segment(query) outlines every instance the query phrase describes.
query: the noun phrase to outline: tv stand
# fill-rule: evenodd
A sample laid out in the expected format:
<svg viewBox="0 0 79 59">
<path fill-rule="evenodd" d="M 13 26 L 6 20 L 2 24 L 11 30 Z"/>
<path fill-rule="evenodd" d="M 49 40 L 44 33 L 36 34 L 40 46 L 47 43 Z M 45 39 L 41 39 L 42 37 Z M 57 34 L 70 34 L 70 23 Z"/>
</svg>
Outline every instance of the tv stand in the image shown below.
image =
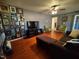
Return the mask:
<svg viewBox="0 0 79 59">
<path fill-rule="evenodd" d="M 26 33 L 27 37 L 29 37 L 39 34 L 40 31 L 42 34 L 42 29 L 39 28 L 39 21 L 27 21 L 27 29 Z"/>
</svg>

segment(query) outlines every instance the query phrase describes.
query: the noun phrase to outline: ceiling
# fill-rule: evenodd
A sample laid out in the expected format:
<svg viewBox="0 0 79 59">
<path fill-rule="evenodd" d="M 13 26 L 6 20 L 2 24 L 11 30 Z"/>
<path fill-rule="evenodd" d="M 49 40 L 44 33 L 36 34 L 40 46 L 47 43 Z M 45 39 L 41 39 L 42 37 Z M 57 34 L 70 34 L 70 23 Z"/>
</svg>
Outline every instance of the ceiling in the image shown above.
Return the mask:
<svg viewBox="0 0 79 59">
<path fill-rule="evenodd" d="M 68 13 L 68 12 L 76 11 L 79 10 L 79 0 L 8 0 L 9 3 L 12 5 L 17 6 L 24 9 L 36 12 L 49 13 L 47 11 L 43 11 L 48 9 L 50 9 L 51 6 L 53 6 L 53 5 L 60 5 L 60 6 L 58 6 L 59 8 L 65 8 L 66 10 L 59 11 L 59 13 Z M 7 0 L 6 0 L 7 1 Z"/>
</svg>

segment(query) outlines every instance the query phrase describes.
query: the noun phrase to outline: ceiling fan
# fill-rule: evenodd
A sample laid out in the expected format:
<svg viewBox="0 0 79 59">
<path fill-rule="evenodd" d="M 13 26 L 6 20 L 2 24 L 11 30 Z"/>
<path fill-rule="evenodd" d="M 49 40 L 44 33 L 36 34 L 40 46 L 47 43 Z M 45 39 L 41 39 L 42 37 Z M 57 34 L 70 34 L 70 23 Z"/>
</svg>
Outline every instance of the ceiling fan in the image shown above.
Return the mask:
<svg viewBox="0 0 79 59">
<path fill-rule="evenodd" d="M 54 10 L 64 11 L 66 9 L 64 8 L 57 8 L 61 5 L 54 5 L 52 6 L 48 9 L 43 10 L 42 12 L 50 12 Z"/>
<path fill-rule="evenodd" d="M 61 5 L 54 5 L 50 7 L 52 8 L 50 9 L 54 9 L 53 10 L 57 7 Z"/>
</svg>

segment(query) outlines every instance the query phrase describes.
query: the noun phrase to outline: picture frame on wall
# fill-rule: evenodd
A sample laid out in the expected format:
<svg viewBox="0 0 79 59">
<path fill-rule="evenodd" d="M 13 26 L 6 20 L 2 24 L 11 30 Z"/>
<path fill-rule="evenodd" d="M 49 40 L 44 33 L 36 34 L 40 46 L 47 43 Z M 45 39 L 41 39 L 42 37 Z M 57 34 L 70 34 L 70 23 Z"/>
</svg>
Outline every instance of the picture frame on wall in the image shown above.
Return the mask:
<svg viewBox="0 0 79 59">
<path fill-rule="evenodd" d="M 0 28 L 3 28 L 2 23 L 1 17 L 0 19 Z"/>
<path fill-rule="evenodd" d="M 9 25 L 9 20 L 7 19 L 3 19 L 3 24 L 5 25 Z"/>
<path fill-rule="evenodd" d="M 1 4 L 0 6 L 0 12 L 1 10 Z"/>
<path fill-rule="evenodd" d="M 17 16 L 16 18 L 16 14 L 11 14 L 11 19 L 17 21 L 18 21 Z"/>
<path fill-rule="evenodd" d="M 12 20 L 17 21 L 17 18 L 16 17 L 12 17 Z"/>
<path fill-rule="evenodd" d="M 0 17 L 0 19 L 0 25 L 2 22 Z"/>
<path fill-rule="evenodd" d="M 6 29 L 4 30 L 9 30 L 11 28 L 7 25 L 3 27 Z"/>
<path fill-rule="evenodd" d="M 21 21 L 20 14 L 17 14 L 18 21 Z"/>
<path fill-rule="evenodd" d="M 25 24 L 24 21 L 20 21 L 20 25 L 24 25 Z"/>
<path fill-rule="evenodd" d="M 12 13 L 16 13 L 16 7 L 12 6 L 10 6 L 10 12 Z"/>
<path fill-rule="evenodd" d="M 19 21 L 15 23 L 17 24 L 15 25 L 19 25 Z"/>
<path fill-rule="evenodd" d="M 9 6 L 7 5 L 0 5 L 0 11 L 3 12 L 9 12 Z"/>
<path fill-rule="evenodd" d="M 17 14 L 17 17 L 18 21 L 24 21 L 24 17 L 23 14 Z"/>
<path fill-rule="evenodd" d="M 24 29 L 26 27 L 22 26 L 21 25 L 21 29 Z"/>
<path fill-rule="evenodd" d="M 7 18 L 8 19 L 10 15 L 7 13 L 3 13 L 2 16 L 2 18 Z"/>
<path fill-rule="evenodd" d="M 0 17 L 0 28 L 3 29 L 2 22 L 2 21 Z"/>
<path fill-rule="evenodd" d="M 19 14 L 23 14 L 23 9 L 19 8 L 17 8 L 17 13 Z"/>
<path fill-rule="evenodd" d="M 74 18 L 73 26 L 73 30 L 79 30 L 79 15 L 75 15 Z"/>
<path fill-rule="evenodd" d="M 0 28 L 3 29 L 2 23 L 1 25 L 0 23 Z"/>
<path fill-rule="evenodd" d="M 11 28 L 11 33 L 12 37 L 15 37 L 16 36 L 16 32 L 14 28 Z"/>
<path fill-rule="evenodd" d="M 13 19 L 10 23 L 11 25 L 16 26 L 16 21 L 14 20 Z"/>
<path fill-rule="evenodd" d="M 68 18 L 68 16 L 62 16 L 63 23 L 64 22 L 66 22 Z"/>
</svg>

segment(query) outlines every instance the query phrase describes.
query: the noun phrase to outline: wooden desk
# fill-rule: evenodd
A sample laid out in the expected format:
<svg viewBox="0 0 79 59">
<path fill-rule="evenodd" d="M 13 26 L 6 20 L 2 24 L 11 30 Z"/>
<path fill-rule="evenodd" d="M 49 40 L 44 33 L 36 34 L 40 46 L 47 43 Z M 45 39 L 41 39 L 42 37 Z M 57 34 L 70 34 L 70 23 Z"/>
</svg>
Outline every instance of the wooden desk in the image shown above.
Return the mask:
<svg viewBox="0 0 79 59">
<path fill-rule="evenodd" d="M 72 50 L 69 50 L 62 46 L 64 44 L 61 42 L 57 39 L 58 40 L 48 37 L 49 35 L 48 36 L 40 35 L 36 37 L 37 42 L 37 46 L 40 47 L 45 51 L 46 51 L 51 58 L 52 59 L 65 59 L 63 58 L 68 59 L 77 59 L 79 56 L 79 54 L 76 53 L 71 51 Z"/>
<path fill-rule="evenodd" d="M 56 40 L 60 40 L 63 36 L 64 38 L 64 34 L 60 32 L 47 32 L 49 33 L 45 33 L 41 34 L 41 35 L 52 38 Z"/>
<path fill-rule="evenodd" d="M 64 36 L 63 33 L 57 32 L 49 32 L 47 33 L 46 33 L 36 36 L 37 45 L 40 46 L 45 45 L 43 44 L 47 44 L 44 46 L 48 45 L 53 44 L 51 45 L 62 46 L 63 44 L 64 43 L 60 42 L 60 39 Z"/>
<path fill-rule="evenodd" d="M 43 35 L 40 35 L 36 37 L 37 41 L 37 44 L 41 45 L 39 44 L 43 42 L 44 44 L 44 42 L 48 44 L 53 44 L 58 46 L 62 46 L 63 44 L 63 43 L 57 40 Z"/>
</svg>

